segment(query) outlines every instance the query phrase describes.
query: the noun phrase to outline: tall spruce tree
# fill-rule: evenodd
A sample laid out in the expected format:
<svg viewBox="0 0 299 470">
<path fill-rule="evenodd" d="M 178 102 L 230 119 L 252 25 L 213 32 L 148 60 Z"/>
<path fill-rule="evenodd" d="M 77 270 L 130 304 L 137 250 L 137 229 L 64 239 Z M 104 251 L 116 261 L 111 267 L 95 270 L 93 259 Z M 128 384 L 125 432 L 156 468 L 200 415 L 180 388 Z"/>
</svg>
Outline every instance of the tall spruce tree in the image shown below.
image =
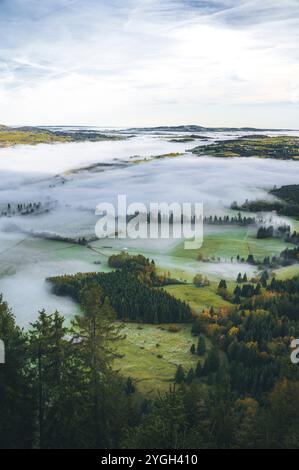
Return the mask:
<svg viewBox="0 0 299 470">
<path fill-rule="evenodd" d="M 28 359 L 28 346 L 26 336 L 20 328 L 16 326 L 14 317 L 0 295 L 0 337 L 5 346 L 5 363 L 0 365 L 0 448 L 29 448 L 33 445 L 34 427 L 34 407 L 29 377 L 28 377 L 30 366 Z"/>
</svg>

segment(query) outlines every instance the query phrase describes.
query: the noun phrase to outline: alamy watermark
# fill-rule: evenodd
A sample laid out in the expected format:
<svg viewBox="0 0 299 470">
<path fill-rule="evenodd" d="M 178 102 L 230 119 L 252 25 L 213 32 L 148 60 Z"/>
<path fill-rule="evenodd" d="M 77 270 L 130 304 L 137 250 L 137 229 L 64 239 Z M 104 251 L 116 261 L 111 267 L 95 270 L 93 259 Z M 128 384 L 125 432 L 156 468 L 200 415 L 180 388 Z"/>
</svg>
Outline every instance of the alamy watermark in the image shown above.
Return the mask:
<svg viewBox="0 0 299 470">
<path fill-rule="evenodd" d="M 98 204 L 95 212 L 100 218 L 97 223 L 95 229 L 96 236 L 99 238 L 140 239 L 185 239 L 184 246 L 186 250 L 197 249 L 201 248 L 203 244 L 203 204 L 186 202 L 182 203 L 150 202 L 148 207 L 144 204 L 140 202 L 135 202 L 128 205 L 126 195 L 118 195 L 117 200 L 117 207 L 110 203 L 105 202 Z"/>
<path fill-rule="evenodd" d="M 291 362 L 296 365 L 299 364 L 299 339 L 294 339 L 291 343 L 291 349 L 294 349 L 292 353 L 291 354 Z"/>
</svg>

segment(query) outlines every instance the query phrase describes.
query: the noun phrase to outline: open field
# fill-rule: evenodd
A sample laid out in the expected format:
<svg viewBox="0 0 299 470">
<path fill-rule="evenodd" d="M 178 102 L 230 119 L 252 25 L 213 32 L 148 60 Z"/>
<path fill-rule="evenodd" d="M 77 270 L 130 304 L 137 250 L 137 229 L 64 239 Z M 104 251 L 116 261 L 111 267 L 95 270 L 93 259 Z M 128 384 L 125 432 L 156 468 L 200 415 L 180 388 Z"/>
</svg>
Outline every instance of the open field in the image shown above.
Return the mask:
<svg viewBox="0 0 299 470">
<path fill-rule="evenodd" d="M 167 292 L 177 298 L 188 303 L 192 309 L 199 312 L 206 308 L 210 308 L 212 306 L 216 308 L 227 307 L 231 305 L 230 303 L 222 299 L 216 292 L 218 283 L 212 283 L 211 286 L 199 288 L 193 285 L 175 285 L 164 287 Z"/>
<path fill-rule="evenodd" d="M 199 254 L 205 259 L 213 260 L 214 259 L 221 258 L 221 260 L 229 261 L 233 258 L 236 258 L 238 255 L 246 260 L 248 256 L 252 254 L 257 259 L 262 259 L 267 256 L 273 256 L 281 253 L 288 245 L 280 239 L 266 239 L 262 240 L 255 237 L 256 229 L 239 227 L 226 230 L 225 231 L 220 228 L 218 233 L 205 235 L 203 247 L 199 250 L 185 250 L 183 243 L 178 245 L 172 252 L 173 256 L 191 259 L 198 259 Z"/>
<path fill-rule="evenodd" d="M 118 350 L 124 357 L 117 359 L 114 364 L 115 369 L 121 369 L 121 373 L 126 377 L 130 376 L 137 382 L 139 390 L 149 393 L 158 389 L 163 390 L 167 390 L 173 381 L 177 366 L 181 364 L 187 371 L 191 366 L 196 367 L 199 356 L 190 354 L 190 348 L 193 343 L 196 344 L 198 338 L 192 338 L 191 333 L 191 325 L 177 325 L 179 331 L 175 333 L 169 331 L 169 325 L 153 325 L 130 323 L 125 323 L 123 327 L 122 333 L 127 337 L 118 344 Z"/>
<path fill-rule="evenodd" d="M 276 277 L 279 279 L 284 280 L 289 279 L 295 276 L 299 276 L 299 264 L 295 264 L 295 265 L 290 266 L 279 269 L 275 271 Z"/>
</svg>

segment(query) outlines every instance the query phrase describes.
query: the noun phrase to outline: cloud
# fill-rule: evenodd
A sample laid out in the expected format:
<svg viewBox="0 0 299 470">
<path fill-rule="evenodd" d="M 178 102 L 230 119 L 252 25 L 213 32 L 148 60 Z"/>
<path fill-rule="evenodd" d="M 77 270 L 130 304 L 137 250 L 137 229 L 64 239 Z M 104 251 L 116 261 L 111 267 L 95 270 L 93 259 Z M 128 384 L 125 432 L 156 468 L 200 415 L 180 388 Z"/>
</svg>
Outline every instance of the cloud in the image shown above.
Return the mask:
<svg viewBox="0 0 299 470">
<path fill-rule="evenodd" d="M 97 0 L 46 0 L 42 2 L 35 0 L 2 0 L 0 16 L 0 106 L 5 110 L 1 119 L 13 123 L 53 123 L 123 125 L 190 122 L 195 119 L 199 123 L 214 125 L 225 108 L 227 119 L 222 125 L 241 125 L 242 116 L 235 115 L 230 107 L 242 105 L 245 114 L 248 106 L 256 105 L 257 113 L 262 107 L 266 118 L 266 106 L 276 104 L 278 114 L 284 111 L 280 104 L 285 102 L 289 113 L 288 127 L 296 127 L 293 96 L 298 87 L 299 68 L 298 64 L 299 6 L 297 0 L 286 0 L 282 3 L 272 0 L 138 0 L 115 1 Z M 272 112 L 263 123 L 267 128 L 274 121 Z M 259 125 L 257 117 L 255 122 L 247 122 L 252 125 Z"/>
</svg>

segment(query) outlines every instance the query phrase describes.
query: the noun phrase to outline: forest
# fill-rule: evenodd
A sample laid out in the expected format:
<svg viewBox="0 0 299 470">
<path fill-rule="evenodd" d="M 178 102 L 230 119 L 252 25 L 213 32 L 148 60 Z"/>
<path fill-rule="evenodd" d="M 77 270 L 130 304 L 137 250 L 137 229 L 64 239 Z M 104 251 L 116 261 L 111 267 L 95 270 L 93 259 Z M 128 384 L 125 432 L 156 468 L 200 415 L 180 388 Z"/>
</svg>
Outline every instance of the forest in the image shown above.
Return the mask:
<svg viewBox="0 0 299 470">
<path fill-rule="evenodd" d="M 109 260 L 108 265 L 120 268 L 110 273 L 81 273 L 71 276 L 60 276 L 48 279 L 52 286 L 53 293 L 57 295 L 68 295 L 78 302 L 81 289 L 87 287 L 91 284 L 95 284 L 103 290 L 104 294 L 109 300 L 117 315 L 117 319 L 122 320 L 139 321 L 147 323 L 186 323 L 191 321 L 192 317 L 192 313 L 190 308 L 187 303 L 177 300 L 162 289 L 154 288 L 175 283 L 176 281 L 162 277 L 157 276 L 154 263 L 150 261 L 141 255 L 132 257 L 123 254 L 119 256 L 112 256 Z"/>
<path fill-rule="evenodd" d="M 138 387 L 131 377 L 125 377 L 111 366 L 118 353 L 115 346 L 122 336 L 121 327 L 114 321 L 116 314 L 97 282 L 92 282 L 81 289 L 79 301 L 83 314 L 76 316 L 69 327 L 57 311 L 51 314 L 41 311 L 36 321 L 26 333 L 16 325 L 12 312 L 4 301 L 0 302 L 0 334 L 6 345 L 6 364 L 0 368 L 1 411 L 0 432 L 1 448 L 142 448 L 172 449 L 237 448 L 298 448 L 299 436 L 299 409 L 298 402 L 299 382 L 298 367 L 290 363 L 289 352 L 290 339 L 299 331 L 298 316 L 287 315 L 287 311 L 277 308 L 274 298 L 279 299 L 281 290 L 287 294 L 291 303 L 299 285 L 298 278 L 290 282 L 268 283 L 262 294 L 251 298 L 251 306 L 237 305 L 229 311 L 203 311 L 189 327 L 197 346 L 190 349 L 190 355 L 198 354 L 198 367 L 185 371 L 180 365 L 168 391 L 149 398 L 138 391 Z M 205 351 L 207 339 L 213 344 L 203 364 L 201 359 Z"/>
<path fill-rule="evenodd" d="M 157 284 L 159 278 L 154 263 L 140 255 L 132 256 L 123 254 L 110 257 L 109 263 L 116 270 L 106 274 L 92 273 L 51 279 L 56 294 L 73 296 L 80 305 L 81 312 L 68 325 L 59 312 L 49 313 L 41 310 L 37 319 L 26 332 L 17 326 L 13 314 L 6 303 L 0 298 L 0 336 L 6 345 L 6 363 L 0 367 L 0 448 L 95 448 L 99 449 L 132 448 L 180 449 L 299 448 L 299 369 L 290 359 L 290 343 L 299 335 L 299 278 L 278 281 L 265 270 L 258 279 L 252 280 L 246 275 L 239 274 L 234 292 L 224 279 L 219 283 L 218 295 L 231 299 L 232 306 L 219 309 L 209 308 L 196 315 L 185 305 L 165 293 Z M 190 349 L 190 369 L 179 365 L 167 391 L 148 396 L 140 391 L 136 381 L 112 366 L 119 354 L 117 344 L 123 340 L 122 324 L 115 321 L 117 317 L 128 320 L 167 322 L 190 321 L 190 334 L 194 341 Z M 191 360 L 197 356 L 197 367 L 191 366 Z"/>
<path fill-rule="evenodd" d="M 273 200 L 263 200 L 251 201 L 247 200 L 242 204 L 240 205 L 236 202 L 232 202 L 231 209 L 239 211 L 246 211 L 255 213 L 262 212 L 270 212 L 275 211 L 278 215 L 299 218 L 299 185 L 289 185 L 287 186 L 283 186 L 279 188 L 276 187 L 269 192 L 278 199 Z"/>
</svg>

